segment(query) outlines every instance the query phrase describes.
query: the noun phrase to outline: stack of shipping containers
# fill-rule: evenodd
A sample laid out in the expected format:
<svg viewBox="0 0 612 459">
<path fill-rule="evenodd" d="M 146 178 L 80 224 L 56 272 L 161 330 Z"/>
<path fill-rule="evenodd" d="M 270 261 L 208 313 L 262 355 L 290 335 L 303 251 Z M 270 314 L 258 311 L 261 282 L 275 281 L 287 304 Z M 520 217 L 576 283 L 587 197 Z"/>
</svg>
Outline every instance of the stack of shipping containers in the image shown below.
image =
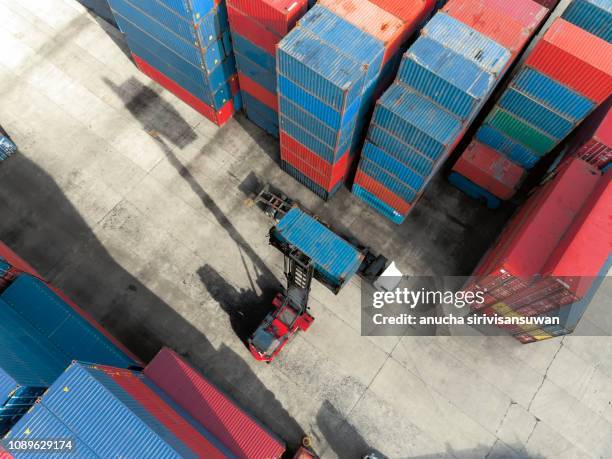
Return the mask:
<svg viewBox="0 0 612 459">
<path fill-rule="evenodd" d="M 573 331 L 610 266 L 610 257 L 612 250 L 612 173 L 604 174 L 592 165 L 578 158 L 571 158 L 559 166 L 554 177 L 543 184 L 516 214 L 476 269 L 468 289 L 485 292 L 485 302 L 476 308 L 477 312 L 490 316 L 521 317 L 547 316 L 559 318 L 559 324 L 545 327 L 513 325 L 504 326 L 522 342 L 531 342 L 569 333 Z"/>
<path fill-rule="evenodd" d="M 612 2 L 609 0 L 573 0 L 563 13 L 562 16 L 565 20 L 574 24 L 592 34 L 608 42 L 612 42 Z"/>
<path fill-rule="evenodd" d="M 547 9 L 530 0 L 520 0 L 510 3 L 500 0 L 467 1 L 451 0 L 424 28 L 419 38 L 408 50 L 403 59 L 395 82 L 377 103 L 353 187 L 353 193 L 398 225 L 405 219 L 410 209 L 418 200 L 427 184 L 457 144 L 509 66 L 524 47 L 547 13 Z"/>
<path fill-rule="evenodd" d="M 33 268 L 0 242 L 0 275 L 3 279 L 0 289 L 0 434 L 7 440 L 30 439 L 71 439 L 80 457 L 132 456 L 137 457 L 192 457 L 258 459 L 263 457 L 279 459 L 285 451 L 285 444 L 169 349 L 164 349 L 142 370 L 142 363 L 77 306 L 56 289 L 45 282 Z M 0 457 L 14 457 L 0 450 Z"/>
<path fill-rule="evenodd" d="M 227 8 L 243 103 L 243 108 L 246 114 L 255 124 L 276 137 L 279 133 L 278 122 L 278 104 L 276 88 L 277 83 L 276 68 L 276 46 L 291 30 L 299 19 L 305 14 L 313 0 L 227 0 Z"/>
<path fill-rule="evenodd" d="M 0 435 L 6 432 L 14 422 L 26 412 L 37 399 L 74 359 L 105 364 L 125 368 L 139 366 L 140 362 L 98 324 L 79 308 L 57 291 L 38 278 L 30 266 L 20 260 L 2 244 L 0 250 L 0 274 L 4 280 L 0 284 L 0 376 Z"/>
<path fill-rule="evenodd" d="M 281 162 L 283 169 L 322 198 L 327 199 L 333 195 L 347 178 L 374 102 L 378 95 L 392 78 L 402 51 L 402 47 L 434 8 L 434 0 L 412 0 L 401 3 L 387 0 L 321 0 L 300 21 L 297 27 L 280 42 L 277 52 Z"/>
<path fill-rule="evenodd" d="M 198 457 L 216 459 L 234 458 L 230 451 L 177 405 L 140 372 L 106 366 L 85 364 L 76 362 L 68 367 L 48 389 L 33 408 L 12 428 L 5 438 L 9 440 L 33 438 L 71 438 L 80 457 Z"/>
<path fill-rule="evenodd" d="M 45 391 L 34 406 L 7 433 L 4 440 L 12 440 L 60 438 L 73 440 L 72 448 L 82 457 L 182 457 L 258 459 L 262 458 L 279 459 L 285 451 L 285 444 L 169 349 L 162 349 L 143 372 L 101 365 L 72 362 Z"/>
<path fill-rule="evenodd" d="M 242 107 L 225 6 L 225 2 L 188 0 L 182 1 L 140 0 L 109 0 L 116 21 L 126 40 L 136 64 L 141 71 L 174 94 L 217 125 L 222 125 Z"/>
<path fill-rule="evenodd" d="M 600 104 L 612 93 L 612 44 L 558 17 L 530 53 L 525 62 L 475 135 L 475 139 L 454 167 L 450 179 L 452 183 L 473 197 L 495 202 L 508 199 L 514 195 L 527 171 L 562 141 Z"/>
</svg>

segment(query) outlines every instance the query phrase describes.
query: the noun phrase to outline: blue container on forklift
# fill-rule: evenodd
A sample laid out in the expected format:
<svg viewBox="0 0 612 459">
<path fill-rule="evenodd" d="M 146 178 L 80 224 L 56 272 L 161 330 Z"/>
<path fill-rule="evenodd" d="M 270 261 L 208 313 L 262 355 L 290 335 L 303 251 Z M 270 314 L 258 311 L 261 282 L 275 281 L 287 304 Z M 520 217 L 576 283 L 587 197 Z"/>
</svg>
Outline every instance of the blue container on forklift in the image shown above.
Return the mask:
<svg viewBox="0 0 612 459">
<path fill-rule="evenodd" d="M 360 251 L 315 219 L 298 208 L 292 208 L 270 232 L 270 237 L 273 244 L 289 245 L 298 249 L 306 255 L 313 261 L 315 269 L 315 277 L 336 293 L 343 287 L 358 270 L 364 257 Z"/>
</svg>

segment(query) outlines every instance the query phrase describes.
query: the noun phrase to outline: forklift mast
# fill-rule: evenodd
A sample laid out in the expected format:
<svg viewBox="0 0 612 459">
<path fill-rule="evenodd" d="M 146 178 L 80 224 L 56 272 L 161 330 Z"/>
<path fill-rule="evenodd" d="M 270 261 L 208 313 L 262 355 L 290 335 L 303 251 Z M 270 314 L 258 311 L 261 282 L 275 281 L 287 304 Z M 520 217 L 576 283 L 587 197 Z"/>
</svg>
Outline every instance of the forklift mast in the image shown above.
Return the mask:
<svg viewBox="0 0 612 459">
<path fill-rule="evenodd" d="M 298 290 L 302 292 L 300 299 L 293 297 L 293 301 L 300 301 L 300 306 L 307 308 L 308 298 L 310 292 L 312 280 L 314 275 L 314 265 L 312 261 L 308 256 L 298 249 L 287 245 L 287 249 L 284 253 L 284 269 L 287 282 L 287 292 L 295 292 Z"/>
</svg>

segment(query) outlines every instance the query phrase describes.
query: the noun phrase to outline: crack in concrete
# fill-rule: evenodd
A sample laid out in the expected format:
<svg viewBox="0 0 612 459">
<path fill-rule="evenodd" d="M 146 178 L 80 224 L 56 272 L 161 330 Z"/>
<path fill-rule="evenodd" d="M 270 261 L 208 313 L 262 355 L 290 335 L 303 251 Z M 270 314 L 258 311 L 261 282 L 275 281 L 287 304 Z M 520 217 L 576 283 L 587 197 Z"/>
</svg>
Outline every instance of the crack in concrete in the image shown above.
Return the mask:
<svg viewBox="0 0 612 459">
<path fill-rule="evenodd" d="M 557 349 L 545 371 L 541 382 L 531 399 L 527 407 L 527 411 L 531 412 L 530 411 L 532 405 L 535 399 L 539 392 L 542 388 L 547 378 L 548 373 L 551 367 L 560 351 L 563 347 L 565 337 L 563 337 L 560 342 L 559 348 Z"/>
</svg>

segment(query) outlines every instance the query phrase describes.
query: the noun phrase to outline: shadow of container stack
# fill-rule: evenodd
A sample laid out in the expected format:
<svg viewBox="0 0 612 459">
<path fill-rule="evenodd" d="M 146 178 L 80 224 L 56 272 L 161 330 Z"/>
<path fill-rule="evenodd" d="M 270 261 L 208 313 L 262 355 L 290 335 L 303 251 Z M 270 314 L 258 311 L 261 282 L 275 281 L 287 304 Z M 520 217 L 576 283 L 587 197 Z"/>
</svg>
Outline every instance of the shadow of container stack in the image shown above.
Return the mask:
<svg viewBox="0 0 612 459">
<path fill-rule="evenodd" d="M 225 1 L 208 0 L 202 1 L 171 1 L 145 0 L 131 2 L 127 0 L 110 0 L 109 2 L 117 23 L 124 35 L 136 64 L 141 71 L 181 99 L 214 123 L 221 126 L 242 107 L 226 12 Z"/>
<path fill-rule="evenodd" d="M 367 125 L 375 100 L 393 78 L 405 44 L 434 8 L 434 0 L 413 0 L 406 2 L 383 0 L 321 0 L 299 22 L 298 26 L 279 43 L 277 53 L 281 163 L 284 170 L 324 200 L 333 196 L 347 179 L 361 142 L 363 130 Z"/>
<path fill-rule="evenodd" d="M 530 0 L 520 0 L 511 3 L 500 0 L 471 1 L 451 0 L 424 28 L 416 42 L 409 48 L 403 59 L 395 82 L 377 103 L 353 187 L 353 193 L 396 224 L 402 223 L 423 192 L 429 182 L 462 138 L 468 128 L 511 64 L 516 59 L 548 12 L 546 8 Z"/>
<path fill-rule="evenodd" d="M 485 201 L 492 208 L 513 197 L 528 173 L 540 160 L 566 139 L 586 117 L 612 94 L 612 47 L 609 31 L 612 20 L 612 4 L 607 1 L 608 11 L 595 8 L 590 2 L 573 1 L 561 18 L 557 18 L 529 54 L 523 66 L 510 83 L 477 132 L 475 138 L 453 167 L 449 181 L 472 197 Z M 585 5 L 591 5 L 590 15 L 583 11 Z M 589 29 L 598 32 L 600 36 L 590 33 Z"/>
</svg>

